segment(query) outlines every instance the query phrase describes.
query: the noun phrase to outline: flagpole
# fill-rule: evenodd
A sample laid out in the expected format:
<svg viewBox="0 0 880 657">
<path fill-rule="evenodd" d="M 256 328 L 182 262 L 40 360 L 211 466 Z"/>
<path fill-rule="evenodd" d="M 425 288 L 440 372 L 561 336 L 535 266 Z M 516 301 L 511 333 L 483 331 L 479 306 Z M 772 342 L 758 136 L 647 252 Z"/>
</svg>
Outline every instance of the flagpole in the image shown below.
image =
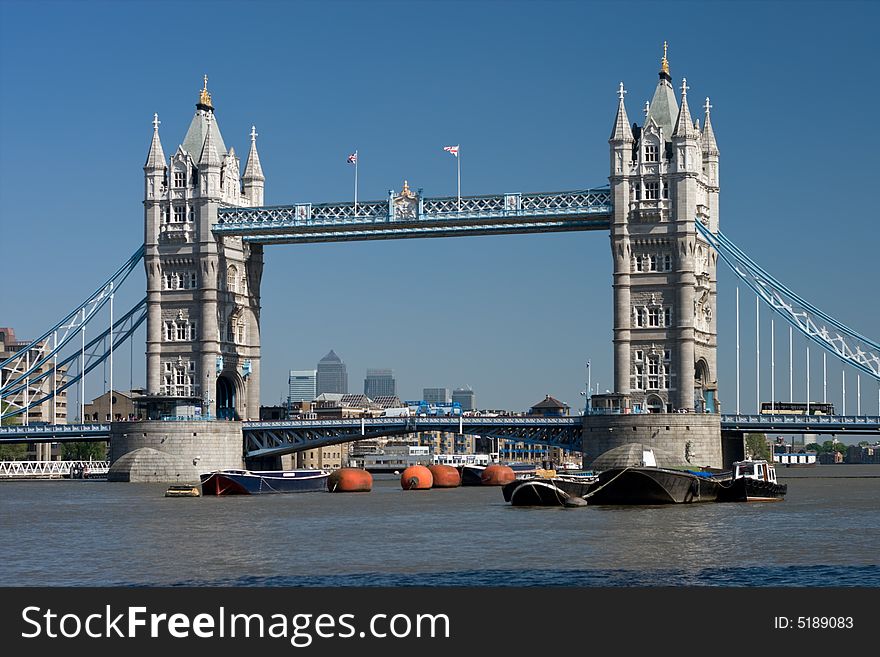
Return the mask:
<svg viewBox="0 0 880 657">
<path fill-rule="evenodd" d="M 358 152 L 356 149 L 355 154 L 355 177 L 354 200 L 354 213 L 357 217 L 358 208 L 358 204 L 357 200 L 358 194 Z"/>
<path fill-rule="evenodd" d="M 456 159 L 457 161 L 457 184 L 458 196 L 457 203 L 459 213 L 461 210 L 461 199 L 460 176 L 460 145 L 457 151 L 457 155 Z"/>
</svg>

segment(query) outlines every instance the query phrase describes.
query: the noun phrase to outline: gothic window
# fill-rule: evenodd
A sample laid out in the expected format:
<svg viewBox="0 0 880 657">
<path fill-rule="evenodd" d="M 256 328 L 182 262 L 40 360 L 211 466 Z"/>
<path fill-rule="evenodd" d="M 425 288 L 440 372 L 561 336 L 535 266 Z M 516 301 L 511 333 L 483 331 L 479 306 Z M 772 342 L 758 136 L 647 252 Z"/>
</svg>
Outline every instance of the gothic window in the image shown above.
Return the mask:
<svg viewBox="0 0 880 657">
<path fill-rule="evenodd" d="M 169 360 L 164 363 L 164 371 L 167 373 L 171 373 L 172 369 L 172 364 Z"/>
<path fill-rule="evenodd" d="M 243 344 L 245 341 L 245 325 L 243 319 L 239 319 L 236 325 L 236 339 L 235 341 L 239 344 Z"/>
<path fill-rule="evenodd" d="M 197 340 L 196 322 L 189 322 L 189 340 L 193 341 Z"/>
<path fill-rule="evenodd" d="M 649 356 L 648 365 L 647 389 L 655 390 L 659 388 L 659 375 L 660 365 L 656 355 Z"/>
<path fill-rule="evenodd" d="M 194 222 L 195 220 L 195 212 L 193 207 L 189 205 L 188 212 L 188 221 L 190 222 Z"/>
<path fill-rule="evenodd" d="M 187 341 L 187 324 L 184 322 L 178 322 L 176 325 L 176 337 L 178 341 Z"/>
<path fill-rule="evenodd" d="M 648 256 L 648 271 L 654 272 L 658 270 L 658 257 L 655 253 Z"/>
<path fill-rule="evenodd" d="M 648 326 L 652 327 L 656 327 L 660 326 L 660 309 L 656 307 L 648 308 Z"/>
<path fill-rule="evenodd" d="M 641 350 L 636 350 L 635 353 L 635 360 L 638 361 L 643 361 L 644 357 L 644 352 Z"/>
<path fill-rule="evenodd" d="M 668 183 L 663 185 L 662 195 L 663 199 L 668 199 L 669 197 L 669 187 Z"/>
<path fill-rule="evenodd" d="M 634 368 L 635 372 L 632 378 L 632 388 L 638 390 L 644 389 L 644 364 L 637 364 Z"/>
<path fill-rule="evenodd" d="M 174 330 L 175 324 L 170 321 L 165 323 L 165 341 L 174 341 Z M 166 363 L 166 367 L 170 367 L 170 363 Z"/>
<path fill-rule="evenodd" d="M 659 149 L 658 145 L 654 144 L 646 144 L 645 149 L 645 162 L 658 162 L 659 158 Z"/>
<path fill-rule="evenodd" d="M 233 293 L 237 292 L 237 279 L 238 273 L 236 267 L 233 265 L 229 265 L 227 272 L 227 290 Z"/>
<path fill-rule="evenodd" d="M 646 308 L 634 308 L 635 317 L 635 321 L 636 327 L 640 328 L 645 326 L 646 312 Z"/>
<path fill-rule="evenodd" d="M 663 326 L 668 327 L 672 325 L 671 308 L 663 308 Z"/>
<path fill-rule="evenodd" d="M 194 272 L 190 272 L 189 276 L 190 282 L 190 288 L 196 288 L 197 286 L 197 274 Z"/>
<path fill-rule="evenodd" d="M 174 223 L 185 223 L 185 207 L 179 205 L 174 207 Z"/>
<path fill-rule="evenodd" d="M 635 271 L 640 272 L 644 272 L 644 256 L 640 255 L 635 255 Z"/>
<path fill-rule="evenodd" d="M 672 267 L 672 258 L 670 254 L 665 254 L 663 257 L 663 271 L 671 271 Z"/>
<path fill-rule="evenodd" d="M 181 188 L 186 186 L 186 171 L 174 171 L 174 188 Z"/>
<path fill-rule="evenodd" d="M 659 182 L 655 181 L 645 183 L 645 198 L 648 200 L 655 200 L 659 199 Z"/>
</svg>

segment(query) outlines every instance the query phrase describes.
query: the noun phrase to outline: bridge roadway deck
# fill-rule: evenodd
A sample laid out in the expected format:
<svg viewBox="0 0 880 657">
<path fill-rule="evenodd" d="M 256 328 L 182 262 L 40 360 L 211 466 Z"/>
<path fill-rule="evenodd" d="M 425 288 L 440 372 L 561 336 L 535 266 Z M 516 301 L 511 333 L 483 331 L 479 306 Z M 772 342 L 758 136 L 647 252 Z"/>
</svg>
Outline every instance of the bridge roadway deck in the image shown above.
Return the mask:
<svg viewBox="0 0 880 657">
<path fill-rule="evenodd" d="M 613 208 L 610 190 L 606 188 L 530 194 L 518 193 L 482 196 L 453 197 L 423 198 L 414 194 L 408 197 L 397 197 L 391 192 L 387 201 L 373 201 L 315 204 L 309 203 L 249 208 L 219 208 L 218 223 L 211 228 L 216 235 L 239 236 L 245 241 L 262 244 L 349 241 L 497 234 L 598 230 L 609 230 Z"/>
<path fill-rule="evenodd" d="M 244 448 L 247 456 L 269 456 L 370 438 L 434 431 L 474 435 L 532 443 L 541 443 L 577 450 L 581 448 L 583 415 L 562 417 L 530 417 L 514 416 L 494 417 L 460 416 L 297 420 L 243 423 Z M 752 432 L 837 434 L 880 435 L 880 416 L 862 416 L 735 414 L 721 414 L 721 431 Z M 0 443 L 61 442 L 109 440 L 110 423 L 97 424 L 6 426 L 0 427 Z"/>
</svg>

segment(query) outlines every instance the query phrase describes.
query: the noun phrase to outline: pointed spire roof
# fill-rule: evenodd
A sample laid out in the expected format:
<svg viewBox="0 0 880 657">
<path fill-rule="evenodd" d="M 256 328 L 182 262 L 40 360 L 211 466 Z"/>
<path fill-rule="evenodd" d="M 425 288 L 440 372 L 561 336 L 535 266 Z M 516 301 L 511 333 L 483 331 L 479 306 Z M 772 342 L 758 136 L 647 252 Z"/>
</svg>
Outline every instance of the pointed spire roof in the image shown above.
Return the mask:
<svg viewBox="0 0 880 657">
<path fill-rule="evenodd" d="M 158 129 L 159 123 L 158 114 L 154 113 L 153 124 L 154 130 L 148 156 L 144 168 L 147 169 L 161 169 L 165 167 L 165 157 L 159 136 Z"/>
<path fill-rule="evenodd" d="M 206 135 L 199 162 L 199 165 L 207 165 L 220 166 L 221 162 L 218 152 L 214 144 L 213 133 L 211 129 L 213 122 L 210 114 L 206 116 L 207 126 Z"/>
<path fill-rule="evenodd" d="M 716 155 L 719 153 L 715 137 L 710 118 L 710 111 L 712 107 L 709 100 L 709 97 L 706 97 L 705 108 L 705 119 L 702 133 L 703 137 L 703 151 Z"/>
<path fill-rule="evenodd" d="M 621 80 L 618 92 L 619 102 L 617 113 L 613 130 L 611 135 L 610 140 L 615 141 L 633 142 L 633 137 L 632 130 L 630 126 L 624 103 L 624 96 L 627 92 L 624 88 L 623 82 Z"/>
<path fill-rule="evenodd" d="M 683 78 L 681 90 L 682 94 L 682 104 L 677 118 L 673 135 L 674 137 L 693 138 L 697 136 L 693 120 L 690 115 L 689 108 L 687 101 L 687 93 L 688 87 L 686 83 L 686 78 Z"/>
<path fill-rule="evenodd" d="M 256 140 L 257 134 L 254 126 L 252 125 L 251 134 L 251 144 L 243 180 L 248 181 L 265 181 L 256 145 Z"/>
<path fill-rule="evenodd" d="M 342 361 L 332 348 L 329 353 L 320 360 L 319 363 L 341 363 Z"/>
<path fill-rule="evenodd" d="M 219 156 L 226 156 L 227 150 L 214 115 L 214 109 L 210 93 L 207 89 L 207 76 L 205 76 L 204 88 L 200 92 L 199 101 L 196 105 L 196 112 L 192 120 L 182 144 L 183 149 L 192 157 L 195 162 L 201 162 L 202 154 L 207 135 L 210 130 L 214 145 Z"/>
<path fill-rule="evenodd" d="M 649 105 L 649 111 L 645 121 L 646 127 L 652 119 L 663 131 L 664 135 L 667 139 L 673 134 L 673 126 L 679 111 L 669 71 L 669 64 L 667 58 L 667 45 L 664 41 L 664 52 L 659 73 L 659 81 Z"/>
</svg>

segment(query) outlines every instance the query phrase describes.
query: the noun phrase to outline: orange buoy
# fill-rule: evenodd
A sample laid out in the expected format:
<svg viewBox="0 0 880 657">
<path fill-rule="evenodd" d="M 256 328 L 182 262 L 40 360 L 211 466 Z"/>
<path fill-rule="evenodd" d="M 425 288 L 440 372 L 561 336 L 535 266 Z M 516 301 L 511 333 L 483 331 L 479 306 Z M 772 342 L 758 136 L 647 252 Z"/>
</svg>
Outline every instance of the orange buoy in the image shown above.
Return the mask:
<svg viewBox="0 0 880 657">
<path fill-rule="evenodd" d="M 406 468 L 401 475 L 400 481 L 401 485 L 404 490 L 423 490 L 430 489 L 433 484 L 433 476 L 430 470 L 426 467 L 422 465 L 414 465 Z"/>
<path fill-rule="evenodd" d="M 427 466 L 433 477 L 433 488 L 452 488 L 461 486 L 461 476 L 457 468 L 450 465 L 442 464 L 434 464 Z"/>
<path fill-rule="evenodd" d="M 372 488 L 373 479 L 371 474 L 365 470 L 357 468 L 341 468 L 331 472 L 327 480 L 328 491 L 333 492 L 369 492 Z"/>
<path fill-rule="evenodd" d="M 483 469 L 481 476 L 481 481 L 482 485 L 499 486 L 505 485 L 515 480 L 516 476 L 513 470 L 508 466 L 497 464 L 492 464 Z"/>
</svg>

